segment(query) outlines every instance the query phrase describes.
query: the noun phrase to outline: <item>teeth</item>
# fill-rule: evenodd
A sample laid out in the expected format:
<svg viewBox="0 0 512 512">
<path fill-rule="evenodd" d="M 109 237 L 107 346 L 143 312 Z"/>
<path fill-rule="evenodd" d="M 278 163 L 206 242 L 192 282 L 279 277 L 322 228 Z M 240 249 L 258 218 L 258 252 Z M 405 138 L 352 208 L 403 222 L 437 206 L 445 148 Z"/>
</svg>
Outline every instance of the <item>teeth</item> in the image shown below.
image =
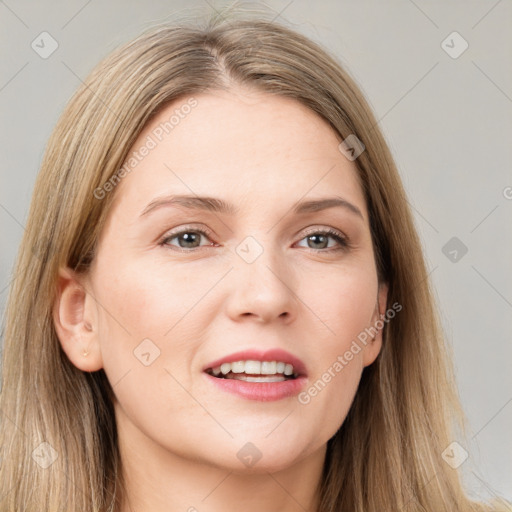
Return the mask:
<svg viewBox="0 0 512 512">
<path fill-rule="evenodd" d="M 261 362 L 257 361 L 250 360 L 245 362 L 245 368 L 244 372 L 248 374 L 260 374 L 261 372 Z"/>
<path fill-rule="evenodd" d="M 244 361 L 239 361 L 237 362 L 232 362 L 231 365 L 231 371 L 234 373 L 243 373 L 245 369 L 245 365 Z"/>
<path fill-rule="evenodd" d="M 271 375 L 276 373 L 276 369 L 277 363 L 274 361 L 270 362 L 266 361 L 261 363 L 261 374 L 266 375 Z"/>
<path fill-rule="evenodd" d="M 280 375 L 275 375 L 259 376 L 257 377 L 249 375 L 241 374 L 235 374 L 231 373 L 226 377 L 229 379 L 241 380 L 249 382 L 278 382 L 286 380 L 284 376 Z"/>
<path fill-rule="evenodd" d="M 215 368 L 211 369 L 213 375 L 218 376 L 221 374 L 226 377 L 230 372 L 234 374 L 241 374 L 243 373 L 253 375 L 281 375 L 292 376 L 294 373 L 293 365 L 282 362 L 272 361 L 264 361 L 249 360 L 245 361 L 238 361 L 230 363 L 225 363 Z M 256 380 L 251 380 L 257 377 L 252 377 L 250 381 L 255 382 L 260 382 Z M 250 380 L 245 378 L 242 380 Z"/>
</svg>

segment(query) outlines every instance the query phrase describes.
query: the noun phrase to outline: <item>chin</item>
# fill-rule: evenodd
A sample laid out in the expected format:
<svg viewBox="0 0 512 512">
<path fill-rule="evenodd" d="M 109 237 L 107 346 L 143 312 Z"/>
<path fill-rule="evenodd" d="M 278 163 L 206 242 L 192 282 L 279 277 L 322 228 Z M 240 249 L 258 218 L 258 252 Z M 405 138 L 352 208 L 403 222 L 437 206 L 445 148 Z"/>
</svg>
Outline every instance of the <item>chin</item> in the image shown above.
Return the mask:
<svg viewBox="0 0 512 512">
<path fill-rule="evenodd" d="M 233 461 L 229 461 L 232 463 L 228 466 L 222 466 L 236 474 L 257 475 L 265 475 L 269 473 L 273 474 L 287 469 L 297 462 L 297 459 L 288 456 L 284 458 L 266 457 L 263 456 L 260 460 L 256 461 L 253 465 L 241 463 L 238 459 L 233 465 Z"/>
<path fill-rule="evenodd" d="M 267 438 L 259 439 L 252 441 L 233 441 L 227 450 L 228 456 L 219 454 L 219 458 L 213 461 L 216 466 L 224 468 L 239 474 L 263 474 L 279 472 L 288 468 L 296 463 L 301 459 L 305 457 L 303 448 L 297 443 L 285 443 L 282 439 L 277 436 L 272 440 L 272 435 Z"/>
</svg>

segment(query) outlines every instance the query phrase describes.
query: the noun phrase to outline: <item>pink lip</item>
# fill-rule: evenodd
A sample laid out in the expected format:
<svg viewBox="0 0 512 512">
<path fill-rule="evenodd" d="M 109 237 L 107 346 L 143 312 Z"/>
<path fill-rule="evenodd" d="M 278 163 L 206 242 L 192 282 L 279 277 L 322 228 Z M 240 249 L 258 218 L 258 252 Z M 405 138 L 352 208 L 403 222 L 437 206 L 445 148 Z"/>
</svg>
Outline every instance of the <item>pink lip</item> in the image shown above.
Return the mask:
<svg viewBox="0 0 512 512">
<path fill-rule="evenodd" d="M 272 349 L 267 351 L 249 350 L 237 352 L 211 362 L 203 368 L 205 377 L 224 391 L 238 395 L 245 399 L 263 401 L 273 401 L 296 395 L 301 391 L 307 381 L 305 364 L 301 360 L 289 353 L 281 349 Z M 266 382 L 260 383 L 243 381 L 234 379 L 228 379 L 218 378 L 206 373 L 207 369 L 218 367 L 223 363 L 230 363 L 243 360 L 275 361 L 292 364 L 294 368 L 294 372 L 298 375 L 297 378 L 278 382 Z"/>
<path fill-rule="evenodd" d="M 300 376 L 294 379 L 277 382 L 269 382 L 259 383 L 235 380 L 236 379 L 224 379 L 215 377 L 207 373 L 203 373 L 204 377 L 224 391 L 237 395 L 245 399 L 261 401 L 274 401 L 297 395 L 305 386 L 308 379 L 304 376 Z"/>
<path fill-rule="evenodd" d="M 305 364 L 300 359 L 281 349 L 273 349 L 265 351 L 251 350 L 242 351 L 234 353 L 212 362 L 203 367 L 203 372 L 210 368 L 214 368 L 219 366 L 223 363 L 228 363 L 245 360 L 274 361 L 287 363 L 293 365 L 295 373 L 299 376 L 306 376 L 306 371 Z M 272 383 L 258 383 L 267 385 Z M 239 383 L 243 381 L 231 381 Z M 257 384 L 255 383 L 249 383 L 252 385 Z M 215 379 L 219 381 L 224 379 Z M 294 382 L 290 380 L 285 382 Z"/>
</svg>

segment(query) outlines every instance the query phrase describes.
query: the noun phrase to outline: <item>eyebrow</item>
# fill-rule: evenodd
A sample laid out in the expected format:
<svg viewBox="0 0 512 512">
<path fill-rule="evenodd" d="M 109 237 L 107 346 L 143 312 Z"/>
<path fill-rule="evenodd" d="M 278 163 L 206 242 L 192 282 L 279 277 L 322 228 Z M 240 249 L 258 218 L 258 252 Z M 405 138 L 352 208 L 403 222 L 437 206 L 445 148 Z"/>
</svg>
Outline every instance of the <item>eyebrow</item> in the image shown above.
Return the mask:
<svg viewBox="0 0 512 512">
<path fill-rule="evenodd" d="M 140 216 L 146 215 L 150 212 L 163 207 L 181 206 L 190 209 L 196 209 L 225 214 L 233 216 L 239 212 L 239 209 L 232 204 L 221 199 L 210 197 L 204 197 L 185 195 L 175 195 L 171 196 L 161 197 L 152 201 L 145 207 Z M 292 209 L 294 214 L 306 214 L 336 207 L 340 207 L 358 216 L 364 220 L 364 218 L 359 208 L 341 197 L 336 196 L 321 199 L 302 201 L 295 203 Z"/>
</svg>

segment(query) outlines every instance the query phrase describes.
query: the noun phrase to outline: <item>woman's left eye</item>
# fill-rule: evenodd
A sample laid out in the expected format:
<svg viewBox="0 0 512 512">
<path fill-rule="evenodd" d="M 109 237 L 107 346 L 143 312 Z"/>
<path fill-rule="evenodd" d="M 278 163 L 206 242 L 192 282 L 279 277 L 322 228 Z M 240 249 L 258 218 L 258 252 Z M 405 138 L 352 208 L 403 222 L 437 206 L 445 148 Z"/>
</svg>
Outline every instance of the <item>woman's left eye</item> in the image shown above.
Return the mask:
<svg viewBox="0 0 512 512">
<path fill-rule="evenodd" d="M 328 230 L 326 231 L 318 231 L 310 232 L 306 237 L 301 240 L 307 240 L 308 244 L 309 242 L 320 245 L 322 247 L 308 246 L 308 248 L 315 250 L 329 249 L 335 251 L 349 248 L 349 243 L 347 238 L 337 231 L 333 230 Z M 329 245 L 328 239 L 333 239 L 337 243 L 333 244 L 339 246 L 332 249 L 333 245 Z M 321 251 L 324 252 L 331 252 L 329 251 Z"/>
<path fill-rule="evenodd" d="M 320 230 L 311 232 L 299 241 L 307 240 L 308 248 L 315 251 L 327 252 L 345 249 L 349 247 L 349 243 L 346 237 L 339 232 L 334 230 L 327 230 L 325 231 Z M 195 249 L 201 247 L 201 241 L 202 237 L 209 239 L 210 234 L 202 229 L 187 229 L 176 233 L 169 235 L 162 239 L 159 245 L 167 247 L 172 246 L 177 248 L 177 250 Z M 334 244 L 329 245 L 329 239 L 334 240 Z M 178 245 L 170 242 L 177 239 Z M 210 242 L 209 246 L 213 246 L 214 242 Z M 326 251 L 324 249 L 330 249 Z"/>
</svg>

